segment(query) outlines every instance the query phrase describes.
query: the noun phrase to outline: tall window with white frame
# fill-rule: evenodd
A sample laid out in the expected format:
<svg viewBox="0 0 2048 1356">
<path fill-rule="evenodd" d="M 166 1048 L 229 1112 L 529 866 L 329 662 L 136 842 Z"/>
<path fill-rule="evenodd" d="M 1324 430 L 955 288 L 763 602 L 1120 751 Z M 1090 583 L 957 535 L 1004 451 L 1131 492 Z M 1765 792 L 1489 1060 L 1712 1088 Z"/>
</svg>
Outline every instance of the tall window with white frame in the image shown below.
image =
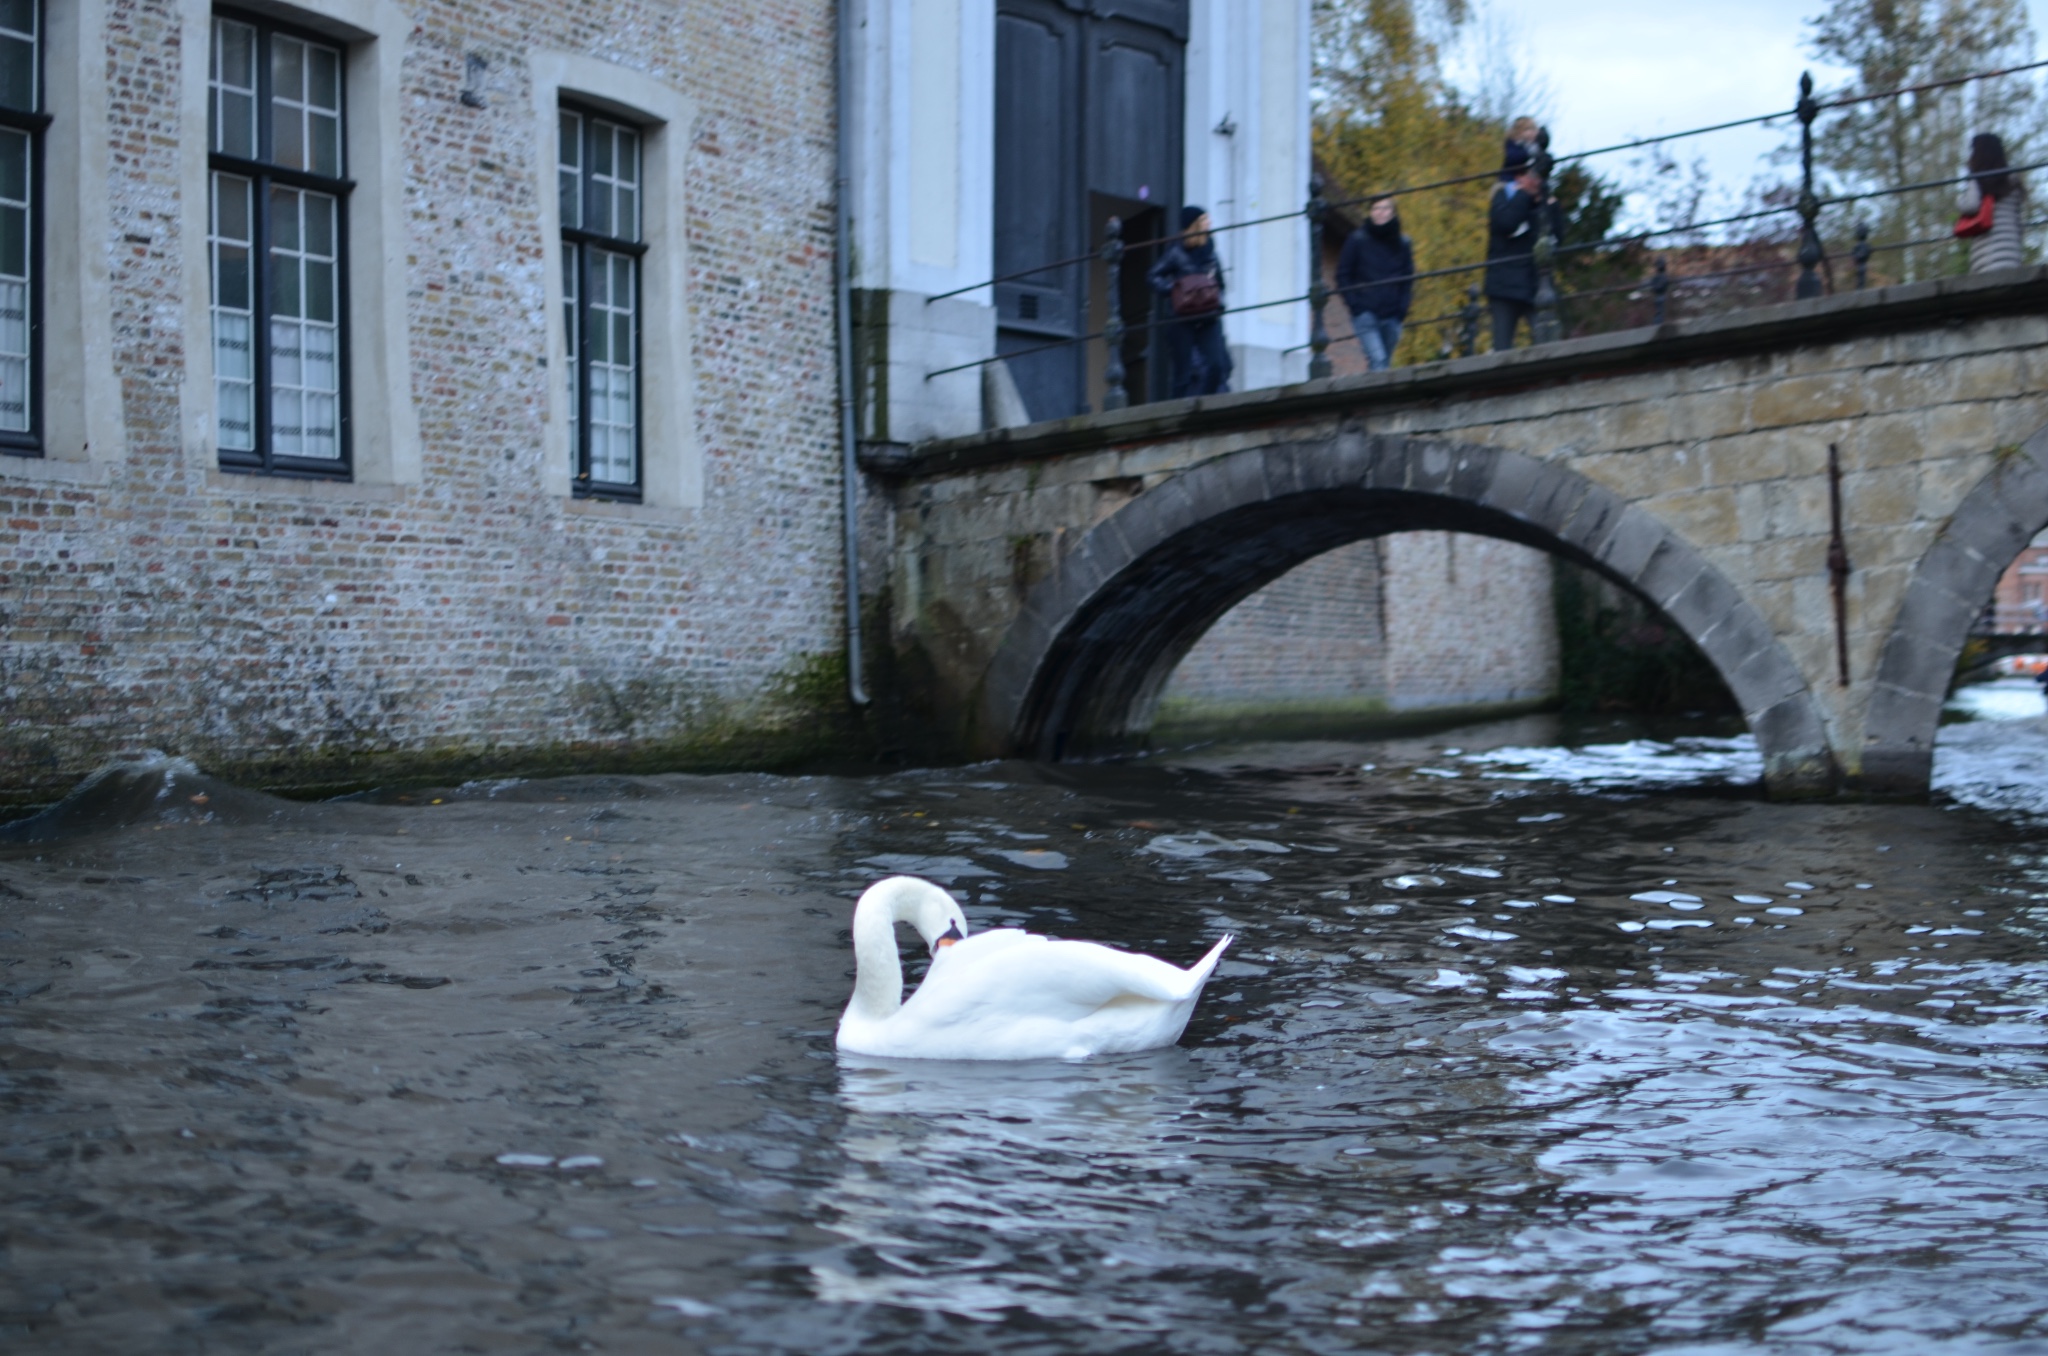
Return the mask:
<svg viewBox="0 0 2048 1356">
<path fill-rule="evenodd" d="M 41 215 L 37 192 L 41 176 L 42 133 L 49 120 L 42 110 L 40 0 L 0 0 L 0 452 L 32 456 L 41 455 Z"/>
<path fill-rule="evenodd" d="M 558 173 L 563 243 L 565 331 L 567 337 L 569 426 L 577 495 L 632 500 L 641 498 L 639 281 L 645 246 L 641 231 L 641 135 L 638 129 L 584 110 L 564 106 L 559 111 Z"/>
<path fill-rule="evenodd" d="M 346 352 L 346 196 L 342 50 L 318 38 L 251 16 L 222 12 L 213 17 L 209 91 L 210 192 L 208 226 L 217 444 L 224 469 L 344 477 L 349 471 Z"/>
</svg>

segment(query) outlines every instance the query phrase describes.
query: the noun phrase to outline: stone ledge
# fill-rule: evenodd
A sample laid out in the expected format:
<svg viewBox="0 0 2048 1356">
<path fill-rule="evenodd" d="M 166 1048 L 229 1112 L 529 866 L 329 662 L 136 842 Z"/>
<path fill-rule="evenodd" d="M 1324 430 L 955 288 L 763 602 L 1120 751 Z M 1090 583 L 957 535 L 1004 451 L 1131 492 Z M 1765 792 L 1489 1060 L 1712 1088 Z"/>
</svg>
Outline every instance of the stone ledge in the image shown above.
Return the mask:
<svg viewBox="0 0 2048 1356">
<path fill-rule="evenodd" d="M 921 443 L 890 455 L 862 457 L 870 474 L 909 479 L 945 475 L 1090 450 L 1267 425 L 1317 414 L 1359 411 L 1483 394 L 1488 395 L 1824 343 L 1862 335 L 1923 329 L 1977 316 L 2048 312 L 2048 266 L 2031 266 L 1753 308 L 1726 315 L 1619 331 L 1542 346 L 1233 394 L 1171 401 Z"/>
</svg>

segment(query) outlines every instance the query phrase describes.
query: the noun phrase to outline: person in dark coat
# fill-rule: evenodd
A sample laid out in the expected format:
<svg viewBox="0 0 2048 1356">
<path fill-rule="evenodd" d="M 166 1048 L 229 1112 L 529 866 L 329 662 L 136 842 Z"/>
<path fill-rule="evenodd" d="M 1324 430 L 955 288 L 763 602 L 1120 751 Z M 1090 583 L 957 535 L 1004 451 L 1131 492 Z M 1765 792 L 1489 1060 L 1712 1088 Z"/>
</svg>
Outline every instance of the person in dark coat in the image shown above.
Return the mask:
<svg viewBox="0 0 2048 1356">
<path fill-rule="evenodd" d="M 1512 349 L 1517 328 L 1532 317 L 1537 287 L 1534 247 L 1547 215 L 1543 182 L 1533 165 L 1525 162 L 1517 167 L 1516 177 L 1495 189 L 1489 212 L 1489 235 L 1484 284 L 1492 319 L 1494 352 Z"/>
<path fill-rule="evenodd" d="M 1182 234 L 1149 269 L 1148 279 L 1156 292 L 1167 298 L 1170 309 L 1177 282 L 1192 276 L 1207 275 L 1215 280 L 1217 308 L 1205 314 L 1182 314 L 1171 318 L 1166 328 L 1172 372 L 1172 396 L 1179 397 L 1226 393 L 1233 366 L 1221 324 L 1224 271 L 1214 249 L 1210 219 L 1202 207 L 1191 205 L 1181 208 Z"/>
<path fill-rule="evenodd" d="M 1414 260 L 1411 242 L 1402 234 L 1394 200 L 1381 196 L 1369 204 L 1367 221 L 1351 233 L 1342 248 L 1337 269 L 1337 287 L 1351 315 L 1353 326 L 1370 371 L 1389 369 L 1412 301 Z"/>
</svg>

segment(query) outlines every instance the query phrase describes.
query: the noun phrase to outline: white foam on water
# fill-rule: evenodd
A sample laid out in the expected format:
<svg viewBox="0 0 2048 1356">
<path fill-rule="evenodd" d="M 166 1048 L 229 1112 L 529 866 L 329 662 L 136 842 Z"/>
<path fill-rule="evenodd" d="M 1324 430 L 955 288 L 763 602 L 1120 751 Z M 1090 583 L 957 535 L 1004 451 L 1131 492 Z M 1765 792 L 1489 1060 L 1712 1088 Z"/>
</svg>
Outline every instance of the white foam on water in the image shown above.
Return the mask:
<svg viewBox="0 0 2048 1356">
<path fill-rule="evenodd" d="M 1683 892 L 1663 890 L 1654 890 L 1637 893 L 1630 896 L 1632 900 L 1648 903 L 1667 904 L 1675 906 L 1700 906 L 1701 897 Z"/>
<path fill-rule="evenodd" d="M 1462 761 L 1482 767 L 1485 779 L 1558 782 L 1592 792 L 1691 784 L 1739 784 L 1759 781 L 1764 767 L 1752 735 L 1730 737 L 1687 737 L 1668 742 L 1646 739 L 1571 747 L 1510 746 L 1462 756 Z"/>
</svg>

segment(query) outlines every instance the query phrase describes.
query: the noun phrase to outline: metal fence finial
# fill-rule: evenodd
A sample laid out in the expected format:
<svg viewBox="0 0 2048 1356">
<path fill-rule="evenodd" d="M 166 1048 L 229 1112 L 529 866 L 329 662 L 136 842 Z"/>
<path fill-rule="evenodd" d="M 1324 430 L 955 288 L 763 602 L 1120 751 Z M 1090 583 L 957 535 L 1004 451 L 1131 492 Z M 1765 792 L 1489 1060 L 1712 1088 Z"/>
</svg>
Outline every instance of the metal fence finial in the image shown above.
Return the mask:
<svg viewBox="0 0 2048 1356">
<path fill-rule="evenodd" d="M 1795 291 L 1796 298 L 1807 299 L 1823 295 L 1824 287 L 1817 270 L 1825 255 L 1816 226 L 1820 204 L 1814 188 L 1812 126 L 1820 108 L 1813 96 L 1814 81 L 1809 71 L 1801 76 L 1796 114 L 1801 125 L 1802 186 L 1797 209 L 1802 222 L 1801 237 L 1797 257 L 1800 268 Z"/>
<path fill-rule="evenodd" d="M 1123 224 L 1120 217 L 1112 216 L 1107 221 L 1101 255 L 1105 266 L 1107 318 L 1103 335 L 1107 349 L 1104 373 L 1105 387 L 1103 405 L 1104 411 L 1124 409 L 1129 403 L 1126 388 L 1126 370 L 1123 353 L 1124 326 L 1121 303 L 1121 267 L 1126 248 L 1122 236 Z"/>
<path fill-rule="evenodd" d="M 1332 376 L 1332 365 L 1327 353 L 1329 338 L 1324 316 L 1329 290 L 1323 279 L 1321 252 L 1322 223 L 1327 208 L 1320 191 L 1320 182 L 1312 178 L 1306 212 L 1309 228 L 1309 247 L 1308 254 L 1310 281 L 1309 292 L 1312 314 L 1310 337 L 1311 356 L 1308 366 L 1308 379 L 1316 380 Z"/>
</svg>

